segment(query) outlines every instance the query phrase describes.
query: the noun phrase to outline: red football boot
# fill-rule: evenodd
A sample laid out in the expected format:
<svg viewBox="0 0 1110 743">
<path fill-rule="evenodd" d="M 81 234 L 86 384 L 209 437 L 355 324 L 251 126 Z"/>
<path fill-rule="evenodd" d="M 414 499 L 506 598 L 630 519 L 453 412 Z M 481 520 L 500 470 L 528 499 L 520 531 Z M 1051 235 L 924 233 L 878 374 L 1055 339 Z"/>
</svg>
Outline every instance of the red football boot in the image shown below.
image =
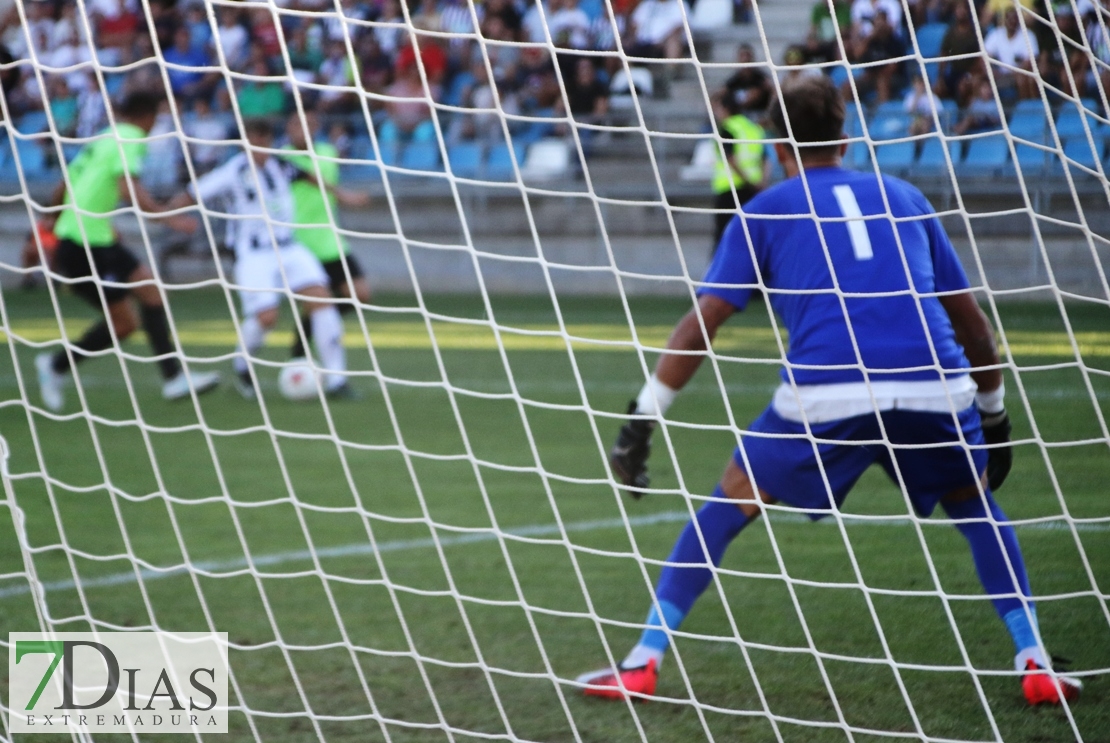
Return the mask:
<svg viewBox="0 0 1110 743">
<path fill-rule="evenodd" d="M 656 660 L 649 660 L 646 665 L 632 668 L 605 669 L 581 675 L 575 680 L 588 686 L 582 690 L 585 695 L 610 700 L 622 700 L 631 695 L 652 695 L 656 687 L 659 673 Z M 631 696 L 635 700 L 643 701 L 643 697 Z"/>
<path fill-rule="evenodd" d="M 1041 704 L 1060 704 L 1062 699 L 1071 702 L 1078 698 L 1082 689 L 1082 683 L 1077 679 L 1061 675 L 1053 675 L 1033 660 L 1027 660 L 1026 673 L 1022 680 L 1023 692 L 1028 703 L 1033 706 Z"/>
</svg>

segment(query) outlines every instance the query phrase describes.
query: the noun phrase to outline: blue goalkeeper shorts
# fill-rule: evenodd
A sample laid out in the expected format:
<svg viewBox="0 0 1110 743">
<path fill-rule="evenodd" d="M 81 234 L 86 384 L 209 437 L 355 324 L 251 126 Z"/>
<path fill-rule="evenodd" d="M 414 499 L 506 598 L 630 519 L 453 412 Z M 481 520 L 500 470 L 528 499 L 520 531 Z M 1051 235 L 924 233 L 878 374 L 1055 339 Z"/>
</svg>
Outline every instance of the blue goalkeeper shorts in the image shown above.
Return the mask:
<svg viewBox="0 0 1110 743">
<path fill-rule="evenodd" d="M 784 420 L 770 406 L 751 424 L 733 458 L 761 490 L 783 503 L 806 510 L 815 521 L 841 506 L 851 488 L 870 465 L 877 462 L 908 496 L 915 512 L 924 517 L 930 515 L 941 498 L 954 490 L 976 485 L 986 467 L 987 458 L 978 410 L 973 404 L 958 415 L 960 430 L 952 414 L 891 410 L 880 413 L 885 436 L 874 413 L 810 426 L 814 437 L 810 438 L 803 424 Z"/>
</svg>

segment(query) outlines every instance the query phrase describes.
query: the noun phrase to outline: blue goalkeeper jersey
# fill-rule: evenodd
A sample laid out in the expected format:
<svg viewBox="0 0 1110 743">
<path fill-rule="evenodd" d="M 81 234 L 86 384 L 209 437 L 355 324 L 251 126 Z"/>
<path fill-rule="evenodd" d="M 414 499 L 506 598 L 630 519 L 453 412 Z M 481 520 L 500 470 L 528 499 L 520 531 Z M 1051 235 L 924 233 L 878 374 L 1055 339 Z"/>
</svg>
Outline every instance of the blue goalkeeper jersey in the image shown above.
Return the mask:
<svg viewBox="0 0 1110 743">
<path fill-rule="evenodd" d="M 754 288 L 762 289 L 789 332 L 789 350 L 782 378 L 804 386 L 864 381 L 864 369 L 870 381 L 932 380 L 955 373 L 966 373 L 968 362 L 937 294 L 969 289 L 967 276 L 932 207 L 918 189 L 896 178 L 832 167 L 807 169 L 805 183 L 799 176 L 772 187 L 751 200 L 727 228 L 698 293 L 715 295 L 743 310 Z"/>
</svg>

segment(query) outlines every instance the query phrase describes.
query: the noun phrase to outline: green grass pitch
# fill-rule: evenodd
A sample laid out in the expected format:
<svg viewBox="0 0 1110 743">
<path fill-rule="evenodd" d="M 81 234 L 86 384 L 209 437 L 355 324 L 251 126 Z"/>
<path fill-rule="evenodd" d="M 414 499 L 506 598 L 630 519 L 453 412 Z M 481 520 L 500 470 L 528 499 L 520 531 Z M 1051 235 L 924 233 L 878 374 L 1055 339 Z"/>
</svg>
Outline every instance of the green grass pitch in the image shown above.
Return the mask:
<svg viewBox="0 0 1110 743">
<path fill-rule="evenodd" d="M 27 411 L 26 400 L 38 405 L 32 361 L 40 345 L 60 336 L 49 299 L 43 291 L 2 296 L 9 353 L 0 358 L 0 431 L 10 444 L 13 485 L 57 630 L 143 626 L 228 632 L 237 689 L 228 741 L 698 741 L 1001 740 L 1110 742 L 1110 636 L 1106 595 L 1110 587 L 1110 452 L 1105 429 L 1110 396 L 1110 310 L 1096 305 L 1002 305 L 1002 325 L 1020 371 L 1006 380 L 1018 444 L 1014 471 L 997 498 L 1013 519 L 1042 519 L 1019 529 L 1048 647 L 1084 676 L 1086 693 L 1073 710 L 1027 709 L 1011 669 L 1011 641 L 981 593 L 965 544 L 950 525 L 906 522 L 902 496 L 876 471 L 868 473 L 846 504 L 846 513 L 893 518 L 812 525 L 784 511 L 750 527 L 728 552 L 720 581 L 695 608 L 663 670 L 658 701 L 630 706 L 584 700 L 569 679 L 627 651 L 648 606 L 648 590 L 691 504 L 681 493 L 709 494 L 736 439 L 730 420 L 743 427 L 765 405 L 776 382 L 778 342 L 761 304 L 733 320 L 719 340 L 717 369 L 707 364 L 672 409 L 667 435 L 657 435 L 651 466 L 657 493 L 635 502 L 609 486 L 603 456 L 644 376 L 624 309 L 618 299 L 560 299 L 494 297 L 491 315 L 477 298 L 428 297 L 422 314 L 413 297 L 385 297 L 346 328 L 361 401 L 330 404 L 284 402 L 276 392 L 277 367 L 260 367 L 265 404 L 245 402 L 227 385 L 199 402 L 164 403 L 141 336 L 124 345 L 132 360 L 109 356 L 80 367 L 86 413 L 71 386 L 64 421 Z M 234 332 L 223 293 L 172 290 L 169 304 L 186 352 L 229 374 Z M 22 565 L 7 508 L 0 513 L 0 627 L 37 631 L 33 607 L 16 574 Z M 635 298 L 630 306 L 638 339 L 659 348 L 688 302 Z M 92 318 L 91 311 L 65 296 L 61 303 L 72 338 Z M 263 357 L 275 363 L 285 359 L 284 340 L 276 338 Z M 574 342 L 557 334 L 560 316 Z"/>
</svg>

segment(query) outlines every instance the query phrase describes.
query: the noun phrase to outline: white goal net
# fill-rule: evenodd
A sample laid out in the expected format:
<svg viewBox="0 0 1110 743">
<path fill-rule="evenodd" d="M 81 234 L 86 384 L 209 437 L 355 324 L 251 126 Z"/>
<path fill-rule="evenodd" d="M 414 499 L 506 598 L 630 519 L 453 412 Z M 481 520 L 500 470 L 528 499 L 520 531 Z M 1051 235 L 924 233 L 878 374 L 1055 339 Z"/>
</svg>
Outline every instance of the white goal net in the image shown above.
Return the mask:
<svg viewBox="0 0 1110 743">
<path fill-rule="evenodd" d="M 0 362 L 0 440 L 4 506 L 0 513 L 0 617 L 8 632 L 214 632 L 228 635 L 228 739 L 249 741 L 1105 741 L 1110 734 L 1110 427 L 1110 180 L 1110 11 L 1100 0 L 955 2 L 667 0 L 1 0 L 0 329 L 9 349 Z M 997 335 L 1014 431 L 1014 471 L 995 497 L 1012 521 L 1025 556 L 1043 644 L 1086 689 L 1078 702 L 1029 709 L 1007 633 L 983 591 L 963 539 L 944 518 L 920 518 L 876 467 L 864 475 L 843 507 L 817 523 L 787 506 L 773 506 L 730 547 L 706 594 L 673 637 L 664 671 L 651 697 L 608 703 L 585 697 L 578 674 L 618 663 L 638 639 L 675 535 L 712 494 L 726 456 L 774 393 L 790 339 L 760 300 L 721 329 L 703 367 L 655 430 L 649 493 L 637 499 L 609 471 L 609 449 L 677 321 L 694 306 L 722 214 L 785 177 L 764 112 L 788 78 L 828 75 L 847 99 L 845 166 L 907 178 L 937 209 Z M 265 289 L 242 272 L 250 233 L 263 254 L 294 239 L 318 255 L 332 291 L 310 319 L 286 287 L 300 281 L 288 265 L 278 270 L 277 323 L 265 334 L 239 303 Z M 59 740 L 162 739 L 140 722 L 116 736 L 68 719 L 47 730 Z M 127 285 L 132 268 L 94 262 L 122 244 L 152 276 Z M 0 741 L 27 711 L 0 683 Z M 174 386 L 177 370 L 223 377 L 216 390 Z M 213 178 L 241 161 L 240 180 L 208 199 Z M 342 355 L 326 349 L 332 307 L 340 310 Z M 145 119 L 127 105 L 152 92 L 159 108 Z M 157 352 L 159 306 L 163 307 L 169 352 Z M 265 201 L 263 226 L 236 204 Z M 76 197 L 87 219 L 61 223 Z M 96 279 L 75 275 L 75 254 Z"/>
</svg>

